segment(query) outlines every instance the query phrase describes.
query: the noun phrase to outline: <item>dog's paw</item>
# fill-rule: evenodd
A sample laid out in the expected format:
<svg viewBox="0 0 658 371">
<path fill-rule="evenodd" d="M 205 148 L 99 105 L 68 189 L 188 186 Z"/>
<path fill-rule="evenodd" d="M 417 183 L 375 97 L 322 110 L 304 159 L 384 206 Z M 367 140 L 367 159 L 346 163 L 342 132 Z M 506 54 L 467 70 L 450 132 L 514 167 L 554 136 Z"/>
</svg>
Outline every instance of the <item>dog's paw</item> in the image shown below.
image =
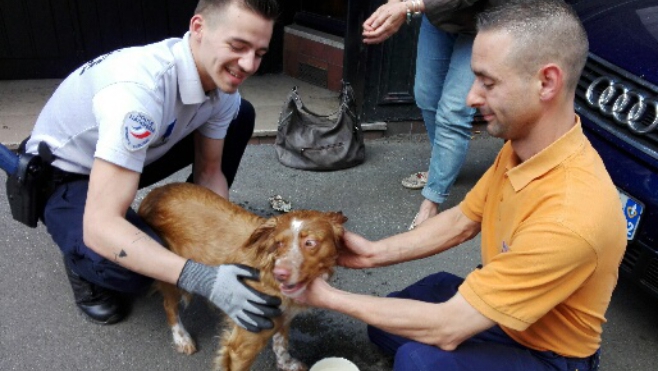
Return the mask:
<svg viewBox="0 0 658 371">
<path fill-rule="evenodd" d="M 172 329 L 172 333 L 174 345 L 176 351 L 187 355 L 191 355 L 197 351 L 195 344 L 193 340 L 189 334 L 183 327 L 179 326 L 173 326 Z"/>
<path fill-rule="evenodd" d="M 187 355 L 191 355 L 197 351 L 196 347 L 193 341 L 192 342 L 181 344 L 176 343 L 175 346 L 176 351 L 183 354 Z"/>
</svg>

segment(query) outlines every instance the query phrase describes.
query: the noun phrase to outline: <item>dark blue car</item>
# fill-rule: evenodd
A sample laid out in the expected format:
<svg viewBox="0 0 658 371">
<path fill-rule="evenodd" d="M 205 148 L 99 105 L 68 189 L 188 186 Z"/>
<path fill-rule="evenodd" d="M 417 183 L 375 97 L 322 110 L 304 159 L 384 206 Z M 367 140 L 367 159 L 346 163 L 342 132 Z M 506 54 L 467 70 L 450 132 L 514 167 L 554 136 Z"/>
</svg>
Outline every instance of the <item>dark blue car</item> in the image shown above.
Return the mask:
<svg viewBox="0 0 658 371">
<path fill-rule="evenodd" d="M 633 281 L 658 298 L 658 0 L 582 0 L 570 2 L 579 14 L 587 31 L 590 43 L 590 55 L 576 92 L 576 110 L 581 117 L 585 133 L 601 156 L 619 192 L 627 222 L 627 250 L 621 266 L 622 277 Z"/>
</svg>

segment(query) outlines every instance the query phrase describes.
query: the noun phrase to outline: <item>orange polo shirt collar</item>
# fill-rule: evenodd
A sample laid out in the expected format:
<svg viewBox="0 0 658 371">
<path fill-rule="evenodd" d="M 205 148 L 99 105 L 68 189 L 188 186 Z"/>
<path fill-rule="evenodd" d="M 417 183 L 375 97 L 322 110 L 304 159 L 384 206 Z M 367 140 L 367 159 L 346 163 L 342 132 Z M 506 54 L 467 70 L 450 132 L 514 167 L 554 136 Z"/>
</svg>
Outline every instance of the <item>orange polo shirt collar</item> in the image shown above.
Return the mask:
<svg viewBox="0 0 658 371">
<path fill-rule="evenodd" d="M 585 138 L 583 134 L 580 118 L 576 115 L 576 123 L 570 130 L 555 142 L 532 157 L 524 162 L 515 166 L 507 163 L 507 175 L 512 186 L 515 192 L 519 192 L 531 182 L 547 173 L 562 163 L 576 152 L 584 145 Z"/>
</svg>

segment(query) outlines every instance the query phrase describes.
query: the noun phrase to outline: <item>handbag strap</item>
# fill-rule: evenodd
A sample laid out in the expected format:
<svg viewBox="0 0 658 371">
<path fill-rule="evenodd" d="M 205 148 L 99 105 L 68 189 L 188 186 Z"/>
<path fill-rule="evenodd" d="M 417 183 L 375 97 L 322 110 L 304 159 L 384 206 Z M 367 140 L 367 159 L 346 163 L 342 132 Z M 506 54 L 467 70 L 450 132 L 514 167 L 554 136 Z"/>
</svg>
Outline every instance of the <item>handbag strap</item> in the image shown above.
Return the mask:
<svg viewBox="0 0 658 371">
<path fill-rule="evenodd" d="M 300 110 L 305 109 L 304 105 L 299 94 L 298 87 L 298 86 L 294 85 L 289 94 L 289 98 L 287 99 L 292 100 L 292 102 L 298 107 L 296 108 Z"/>
<path fill-rule="evenodd" d="M 341 80 L 342 84 L 342 89 L 340 95 L 341 105 L 341 109 L 345 109 L 351 115 L 356 118 L 356 114 L 354 110 L 356 105 L 355 101 L 354 92 L 349 82 Z"/>
<path fill-rule="evenodd" d="M 351 103 L 355 101 L 353 88 L 352 88 L 350 83 L 343 80 L 341 80 L 342 84 L 342 87 L 340 95 L 342 105 L 343 104 L 348 104 L 351 100 Z"/>
<path fill-rule="evenodd" d="M 345 111 L 351 115 L 356 118 L 355 108 L 355 104 L 354 92 L 352 88 L 350 83 L 342 80 L 342 88 L 339 96 L 340 102 L 339 108 L 337 112 L 340 112 L 341 110 Z M 319 115 L 305 107 L 299 95 L 298 86 L 294 85 L 291 90 L 286 101 L 294 103 L 298 110 L 302 110 L 310 113 L 315 115 Z M 286 118 L 292 114 L 293 113 L 289 113 Z M 280 122 L 284 120 L 280 120 Z"/>
</svg>

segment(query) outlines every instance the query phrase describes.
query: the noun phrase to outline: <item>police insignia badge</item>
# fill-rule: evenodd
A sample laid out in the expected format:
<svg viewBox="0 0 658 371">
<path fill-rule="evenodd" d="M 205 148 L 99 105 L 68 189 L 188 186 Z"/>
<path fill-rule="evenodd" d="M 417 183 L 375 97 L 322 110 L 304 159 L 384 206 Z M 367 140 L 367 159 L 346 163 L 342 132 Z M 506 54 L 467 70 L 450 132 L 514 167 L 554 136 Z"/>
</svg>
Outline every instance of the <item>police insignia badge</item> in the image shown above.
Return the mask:
<svg viewBox="0 0 658 371">
<path fill-rule="evenodd" d="M 125 148 L 131 151 L 136 151 L 141 149 L 148 145 L 155 137 L 156 135 L 157 128 L 153 120 L 145 114 L 140 112 L 129 112 L 124 119 L 122 127 L 122 140 Z"/>
</svg>

